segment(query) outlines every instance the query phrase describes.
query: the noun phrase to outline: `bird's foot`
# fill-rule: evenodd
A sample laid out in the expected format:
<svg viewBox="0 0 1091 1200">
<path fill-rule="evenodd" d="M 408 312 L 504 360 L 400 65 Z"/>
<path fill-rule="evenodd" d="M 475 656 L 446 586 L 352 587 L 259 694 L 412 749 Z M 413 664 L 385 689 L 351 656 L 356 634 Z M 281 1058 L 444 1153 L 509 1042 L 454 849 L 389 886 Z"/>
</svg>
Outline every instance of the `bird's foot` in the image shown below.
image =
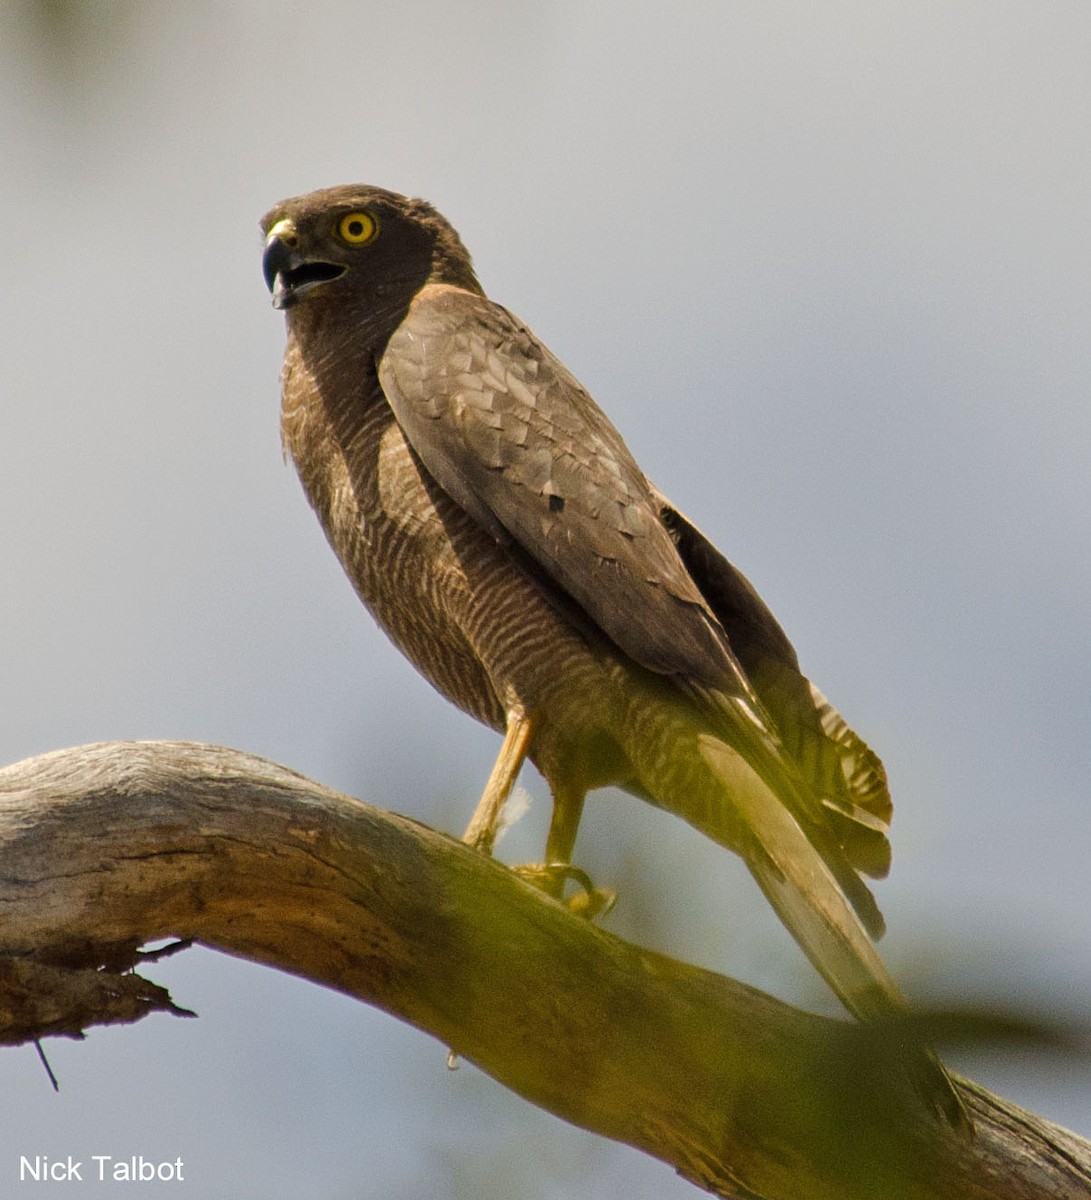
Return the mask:
<svg viewBox="0 0 1091 1200">
<path fill-rule="evenodd" d="M 608 913 L 616 902 L 617 896 L 615 890 L 595 887 L 587 873 L 581 869 L 566 863 L 522 864 L 511 868 L 529 883 L 562 902 L 571 912 L 588 920 L 593 920 Z M 565 897 L 565 886 L 570 882 L 575 883 L 577 891 Z"/>
</svg>

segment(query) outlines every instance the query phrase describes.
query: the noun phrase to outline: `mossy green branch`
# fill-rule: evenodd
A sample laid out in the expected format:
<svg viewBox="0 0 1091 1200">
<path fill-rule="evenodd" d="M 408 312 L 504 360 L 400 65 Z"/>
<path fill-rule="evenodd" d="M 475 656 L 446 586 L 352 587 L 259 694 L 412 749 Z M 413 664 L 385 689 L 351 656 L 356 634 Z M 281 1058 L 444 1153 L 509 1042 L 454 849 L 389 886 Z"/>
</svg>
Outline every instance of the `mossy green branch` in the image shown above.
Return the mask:
<svg viewBox="0 0 1091 1200">
<path fill-rule="evenodd" d="M 964 1082 L 958 1085 L 978 1129 L 973 1140 L 953 1134 L 920 1107 L 898 1068 L 897 1038 L 795 1010 L 742 984 L 641 949 L 581 920 L 504 868 L 445 835 L 325 788 L 290 770 L 235 750 L 186 743 L 154 742 L 85 746 L 36 757 L 0 771 L 0 1041 L 27 1040 L 174 1007 L 168 996 L 129 973 L 143 944 L 174 935 L 282 969 L 357 997 L 419 1027 L 512 1089 L 564 1119 L 655 1155 L 713 1194 L 774 1200 L 950 1200 L 1091 1198 L 1091 1145 Z M 129 981 L 123 991 L 101 985 L 110 978 Z"/>
</svg>

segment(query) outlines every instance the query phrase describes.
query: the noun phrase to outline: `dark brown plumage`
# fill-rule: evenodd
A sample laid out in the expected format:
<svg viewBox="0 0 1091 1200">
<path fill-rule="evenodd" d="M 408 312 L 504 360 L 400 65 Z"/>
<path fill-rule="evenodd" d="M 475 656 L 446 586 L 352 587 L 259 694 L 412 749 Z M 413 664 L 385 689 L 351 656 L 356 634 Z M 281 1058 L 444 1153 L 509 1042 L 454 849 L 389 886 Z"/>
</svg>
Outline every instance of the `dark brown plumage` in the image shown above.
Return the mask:
<svg viewBox="0 0 1091 1200">
<path fill-rule="evenodd" d="M 457 232 L 428 205 L 377 188 L 347 185 L 284 201 L 266 214 L 264 270 L 276 306 L 287 312 L 288 342 L 283 372 L 282 434 L 312 504 L 360 597 L 406 656 L 450 701 L 507 736 L 468 837 L 489 850 L 502 804 L 525 753 L 538 765 L 555 798 L 546 862 L 568 863 L 586 791 L 613 783 L 672 812 L 740 855 L 804 950 L 847 1006 L 861 1017 L 889 1017 L 903 1002 L 868 938 L 882 932 L 882 919 L 859 873 L 886 874 L 891 807 L 881 763 L 801 674 L 790 642 L 750 584 L 645 478 L 611 423 L 563 366 L 517 318 L 485 296 Z"/>
</svg>

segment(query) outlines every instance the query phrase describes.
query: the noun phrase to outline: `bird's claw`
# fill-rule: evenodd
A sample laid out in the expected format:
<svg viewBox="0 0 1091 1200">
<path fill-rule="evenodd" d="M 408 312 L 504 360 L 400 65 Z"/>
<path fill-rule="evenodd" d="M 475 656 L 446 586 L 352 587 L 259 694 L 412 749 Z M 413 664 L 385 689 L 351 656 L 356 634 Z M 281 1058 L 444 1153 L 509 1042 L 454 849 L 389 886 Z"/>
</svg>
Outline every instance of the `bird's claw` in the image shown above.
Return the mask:
<svg viewBox="0 0 1091 1200">
<path fill-rule="evenodd" d="M 581 869 L 566 863 L 522 864 L 511 868 L 525 880 L 563 903 L 571 912 L 588 920 L 593 920 L 608 913 L 616 903 L 617 895 L 615 890 L 595 887 L 587 873 Z M 574 882 L 578 890 L 568 897 L 564 895 L 565 885 L 570 881 Z"/>
</svg>

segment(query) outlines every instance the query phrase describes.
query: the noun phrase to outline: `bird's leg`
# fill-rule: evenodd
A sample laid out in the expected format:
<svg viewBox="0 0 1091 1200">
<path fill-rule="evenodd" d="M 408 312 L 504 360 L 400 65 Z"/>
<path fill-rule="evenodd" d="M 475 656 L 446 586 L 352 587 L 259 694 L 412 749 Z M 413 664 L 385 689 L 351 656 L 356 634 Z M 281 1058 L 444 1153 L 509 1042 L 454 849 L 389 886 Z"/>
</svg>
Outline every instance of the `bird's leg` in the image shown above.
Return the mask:
<svg viewBox="0 0 1091 1200">
<path fill-rule="evenodd" d="M 516 710 L 507 714 L 507 726 L 502 746 L 491 772 L 483 793 L 463 837 L 463 841 L 486 854 L 491 855 L 496 838 L 502 811 L 527 754 L 533 729 L 533 721 L 524 711 Z"/>
<path fill-rule="evenodd" d="M 613 890 L 596 888 L 585 871 L 571 865 L 571 856 L 583 808 L 586 793 L 584 789 L 553 785 L 553 809 L 546 847 L 545 862 L 540 865 L 525 865 L 514 868 L 518 873 L 556 899 L 562 900 L 572 912 L 590 919 L 608 912 L 617 898 Z M 581 890 L 565 900 L 563 893 L 566 885 L 571 879 Z"/>
<path fill-rule="evenodd" d="M 571 865 L 570 860 L 584 804 L 585 789 L 557 785 L 552 788 L 553 808 L 544 864 L 515 866 L 515 871 L 548 894 L 563 901 L 573 912 L 591 919 L 610 910 L 617 898 L 611 890 L 595 888 L 586 872 Z M 524 711 L 515 710 L 508 713 L 505 737 L 483 793 L 462 840 L 474 848 L 491 855 L 496 839 L 502 811 L 527 754 L 535 724 Z M 566 900 L 562 894 L 569 879 L 582 889 Z"/>
<path fill-rule="evenodd" d="M 586 792 L 581 788 L 573 789 L 558 785 L 553 788 L 553 810 L 546 845 L 545 860 L 547 865 L 570 863 L 576 836 L 584 805 Z"/>
</svg>

